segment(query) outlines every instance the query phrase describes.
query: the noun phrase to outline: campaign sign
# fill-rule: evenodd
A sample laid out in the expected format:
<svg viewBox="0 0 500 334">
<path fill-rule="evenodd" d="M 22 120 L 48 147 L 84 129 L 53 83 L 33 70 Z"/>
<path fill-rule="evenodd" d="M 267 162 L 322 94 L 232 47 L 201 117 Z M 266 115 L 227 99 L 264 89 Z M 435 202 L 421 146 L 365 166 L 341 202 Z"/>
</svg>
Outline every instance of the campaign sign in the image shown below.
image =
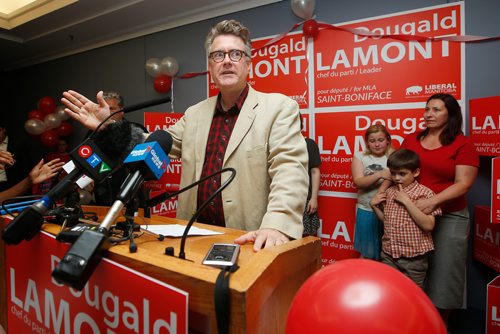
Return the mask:
<svg viewBox="0 0 500 334">
<path fill-rule="evenodd" d="M 82 291 L 78 291 L 57 283 L 51 276 L 52 271 L 69 248 L 68 244 L 57 242 L 52 235 L 42 232 L 28 242 L 23 242 L 16 246 L 6 246 L 7 306 L 9 333 L 39 333 L 43 334 L 60 333 L 91 333 L 95 334 L 126 333 L 160 334 L 187 333 L 188 293 L 107 259 L 102 260 Z"/>
<path fill-rule="evenodd" d="M 318 206 L 318 214 L 321 223 L 318 235 L 321 239 L 322 245 L 322 264 L 327 265 L 339 260 L 350 258 L 355 258 L 359 257 L 359 253 L 353 249 L 354 237 L 355 209 L 357 200 L 355 196 L 345 197 L 347 198 L 337 197 L 332 197 L 320 196 Z"/>
<path fill-rule="evenodd" d="M 323 29 L 314 42 L 314 107 L 318 108 L 357 105 L 424 102 L 431 95 L 437 93 L 451 93 L 460 101 L 462 95 L 462 70 L 464 48 L 462 43 L 451 43 L 447 41 L 413 40 L 407 41 L 394 38 L 369 38 L 341 30 Z M 462 19 L 463 2 L 446 5 L 426 8 L 345 23 L 335 25 L 343 28 L 360 29 L 381 35 L 414 35 L 428 37 L 461 35 L 464 31 Z"/>
<path fill-rule="evenodd" d="M 484 156 L 500 156 L 500 96 L 494 96 L 485 98 L 471 99 L 469 103 L 469 123 L 470 127 L 469 136 L 479 155 Z"/>
<path fill-rule="evenodd" d="M 161 191 L 175 191 L 179 190 L 180 181 L 182 169 L 181 159 L 171 159 L 164 173 L 159 180 L 146 181 L 145 187 L 152 190 Z M 144 112 L 144 123 L 146 128 L 151 132 L 158 130 L 166 130 L 170 126 L 176 123 L 184 115 L 181 113 L 155 112 Z"/>
<path fill-rule="evenodd" d="M 176 218 L 176 213 L 178 205 L 178 200 L 177 196 L 170 198 L 168 198 L 163 202 L 152 207 L 151 208 L 151 214 L 154 215 L 167 217 Z M 150 198 L 154 198 L 157 196 L 162 195 L 165 191 L 152 190 Z"/>
<path fill-rule="evenodd" d="M 274 43 L 266 46 L 275 36 L 252 40 L 252 51 L 250 69 L 248 80 L 249 84 L 258 91 L 273 93 L 282 93 L 297 101 L 300 108 L 307 108 L 309 99 L 308 92 L 308 77 L 307 38 L 301 33 L 291 33 Z M 213 96 L 218 95 L 218 89 L 216 85 L 209 74 L 207 77 L 209 90 L 208 95 Z"/>
<path fill-rule="evenodd" d="M 352 180 L 351 165 L 354 152 L 365 151 L 366 147 L 364 137 L 366 130 L 373 124 L 383 124 L 391 135 L 393 148 L 398 148 L 406 135 L 425 128 L 423 117 L 423 109 L 396 109 L 392 110 L 380 110 L 345 112 L 323 112 L 314 114 L 315 138 L 319 148 L 321 157 L 321 177 L 320 190 L 325 191 L 357 192 Z"/>
<path fill-rule="evenodd" d="M 500 245 L 498 241 L 500 234 L 500 224 L 490 224 L 490 208 L 485 206 L 475 206 L 474 211 L 474 227 L 473 250 L 473 258 L 500 272 Z"/>
<path fill-rule="evenodd" d="M 144 112 L 144 125 L 149 132 L 153 132 L 159 130 L 166 130 L 172 125 L 176 123 L 183 115 L 182 113 L 164 112 Z"/>
<path fill-rule="evenodd" d="M 487 306 L 486 311 L 487 315 L 486 328 L 486 334 L 500 334 L 500 276 L 498 276 L 490 282 L 487 286 Z"/>
<path fill-rule="evenodd" d="M 491 190 L 491 215 L 490 219 L 493 224 L 500 224 L 500 157 L 492 159 L 492 167 Z"/>
</svg>

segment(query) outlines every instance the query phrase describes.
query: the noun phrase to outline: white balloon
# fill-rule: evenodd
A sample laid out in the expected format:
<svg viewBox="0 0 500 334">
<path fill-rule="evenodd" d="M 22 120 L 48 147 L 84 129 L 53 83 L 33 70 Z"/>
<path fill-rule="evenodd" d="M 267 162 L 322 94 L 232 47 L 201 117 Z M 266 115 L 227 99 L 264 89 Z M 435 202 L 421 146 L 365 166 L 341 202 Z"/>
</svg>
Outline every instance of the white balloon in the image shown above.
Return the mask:
<svg viewBox="0 0 500 334">
<path fill-rule="evenodd" d="M 25 122 L 24 127 L 27 132 L 32 135 L 38 135 L 42 133 L 46 130 L 44 122 L 38 119 L 34 118 L 30 119 L 29 119 Z"/>
<path fill-rule="evenodd" d="M 315 7 L 315 0 L 292 0 L 291 3 L 292 10 L 297 16 L 307 20 L 313 17 L 313 15 Z"/>
<path fill-rule="evenodd" d="M 166 57 L 162 59 L 160 67 L 160 72 L 171 77 L 173 77 L 178 73 L 179 67 L 178 63 L 176 59 L 172 57 Z"/>
<path fill-rule="evenodd" d="M 47 129 L 51 129 L 56 128 L 61 124 L 61 120 L 56 114 L 52 113 L 51 113 L 47 115 L 46 115 L 44 119 L 45 128 Z"/>
<path fill-rule="evenodd" d="M 64 112 L 65 107 L 61 105 L 55 108 L 54 114 L 62 121 L 64 121 L 70 119 L 70 116 Z"/>
<path fill-rule="evenodd" d="M 147 73 L 151 76 L 154 77 L 158 76 L 161 72 L 160 71 L 160 60 L 157 58 L 151 58 L 146 61 L 146 65 L 145 65 Z"/>
</svg>

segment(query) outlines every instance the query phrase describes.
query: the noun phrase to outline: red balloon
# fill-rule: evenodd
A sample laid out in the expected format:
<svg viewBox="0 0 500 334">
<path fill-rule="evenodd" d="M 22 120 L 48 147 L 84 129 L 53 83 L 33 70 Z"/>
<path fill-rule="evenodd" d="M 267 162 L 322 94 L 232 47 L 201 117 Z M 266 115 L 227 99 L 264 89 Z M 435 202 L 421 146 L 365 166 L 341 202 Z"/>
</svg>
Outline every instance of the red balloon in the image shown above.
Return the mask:
<svg viewBox="0 0 500 334">
<path fill-rule="evenodd" d="M 38 109 L 44 113 L 46 115 L 52 113 L 56 108 L 56 101 L 51 97 L 42 97 L 38 102 Z"/>
<path fill-rule="evenodd" d="M 154 89 L 159 93 L 167 93 L 170 91 L 171 87 L 172 79 L 170 76 L 164 75 L 158 75 L 154 80 Z"/>
<path fill-rule="evenodd" d="M 59 137 L 58 133 L 55 130 L 51 129 L 53 130 L 48 130 L 44 132 L 40 135 L 40 139 L 43 145 L 47 146 L 48 147 L 53 147 L 57 145 L 59 141 Z"/>
<path fill-rule="evenodd" d="M 45 115 L 42 111 L 38 110 L 33 110 L 28 113 L 28 119 L 39 119 L 43 121 L 45 117 Z"/>
<path fill-rule="evenodd" d="M 58 135 L 63 138 L 68 136 L 72 133 L 73 129 L 72 124 L 66 121 L 62 121 L 60 125 L 60 126 L 55 129 Z"/>
<path fill-rule="evenodd" d="M 383 263 L 365 259 L 348 259 L 336 262 L 321 269 L 306 280 L 293 299 L 288 315 L 286 327 L 286 334 L 318 333 L 378 334 L 387 333 L 400 333 L 425 334 L 430 333 L 443 334 L 447 332 L 443 322 L 437 310 L 422 289 L 402 273 Z"/>
<path fill-rule="evenodd" d="M 318 25 L 316 21 L 312 19 L 310 19 L 303 23 L 303 32 L 305 36 L 314 38 L 318 35 L 319 31 Z"/>
</svg>

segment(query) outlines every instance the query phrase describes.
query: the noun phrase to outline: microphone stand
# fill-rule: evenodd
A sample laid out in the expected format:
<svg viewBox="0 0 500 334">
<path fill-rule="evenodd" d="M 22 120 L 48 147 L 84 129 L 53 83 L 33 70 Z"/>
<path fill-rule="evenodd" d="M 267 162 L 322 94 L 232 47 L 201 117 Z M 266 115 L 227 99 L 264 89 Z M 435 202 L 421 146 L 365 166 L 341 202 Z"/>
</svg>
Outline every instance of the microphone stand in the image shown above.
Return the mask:
<svg viewBox="0 0 500 334">
<path fill-rule="evenodd" d="M 129 240 L 129 252 L 133 253 L 137 252 L 137 245 L 134 240 L 134 231 L 140 230 L 140 226 L 134 222 L 134 215 L 138 208 L 139 204 L 137 198 L 133 198 L 129 203 L 129 205 L 126 205 L 125 222 L 120 222 L 115 225 L 114 229 L 122 231 L 123 237 L 116 239 L 110 238 L 110 243 L 118 243 L 124 241 Z"/>
<path fill-rule="evenodd" d="M 185 245 L 188 233 L 191 227 L 199 216 L 203 211 L 215 197 L 225 189 L 233 180 L 236 174 L 236 169 L 229 167 L 227 167 L 203 178 L 190 185 L 187 186 L 174 193 L 164 193 L 157 196 L 151 199 L 146 202 L 148 206 L 153 206 L 165 201 L 167 199 L 175 196 L 194 187 L 203 182 L 219 174 L 226 172 L 231 172 L 231 174 L 227 180 L 197 209 L 187 224 L 181 239 L 179 254 L 178 258 L 185 259 Z"/>
</svg>

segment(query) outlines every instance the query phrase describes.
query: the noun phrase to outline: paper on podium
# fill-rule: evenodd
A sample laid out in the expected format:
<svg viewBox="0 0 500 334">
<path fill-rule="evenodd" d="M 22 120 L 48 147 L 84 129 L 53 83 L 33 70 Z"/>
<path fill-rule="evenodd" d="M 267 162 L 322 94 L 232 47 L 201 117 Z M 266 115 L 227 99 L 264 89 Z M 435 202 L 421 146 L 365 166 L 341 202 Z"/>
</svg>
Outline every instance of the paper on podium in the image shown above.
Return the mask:
<svg viewBox="0 0 500 334">
<path fill-rule="evenodd" d="M 170 224 L 166 225 L 141 225 L 141 229 L 143 229 L 156 234 L 159 234 L 170 237 L 181 237 L 183 234 L 186 227 L 185 225 L 175 224 Z M 199 235 L 213 235 L 224 234 L 221 232 L 217 232 L 192 226 L 188 232 L 188 236 Z"/>
</svg>

